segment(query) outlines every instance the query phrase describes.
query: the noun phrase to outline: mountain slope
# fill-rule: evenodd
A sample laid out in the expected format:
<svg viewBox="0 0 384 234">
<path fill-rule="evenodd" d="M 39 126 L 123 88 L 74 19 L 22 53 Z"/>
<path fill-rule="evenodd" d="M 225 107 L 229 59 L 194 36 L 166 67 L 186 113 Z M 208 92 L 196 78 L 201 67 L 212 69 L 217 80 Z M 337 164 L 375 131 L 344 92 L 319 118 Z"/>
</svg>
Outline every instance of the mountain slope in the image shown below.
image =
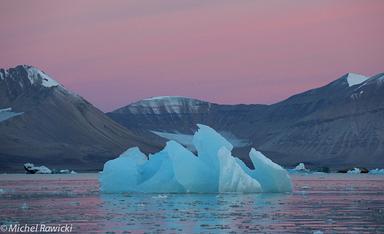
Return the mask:
<svg viewBox="0 0 384 234">
<path fill-rule="evenodd" d="M 187 98 L 174 97 L 145 99 L 107 114 L 112 118 L 123 125 L 131 129 L 141 129 L 138 133 L 147 135 L 153 133 L 168 138 L 164 133 L 181 134 L 191 134 L 195 129 L 196 122 L 209 125 L 218 130 L 249 144 L 241 144 L 235 147 L 235 152 L 247 163 L 249 159 L 247 154 L 252 145 L 265 153 L 275 161 L 286 166 L 293 166 L 302 161 L 313 167 L 319 167 L 326 166 L 335 169 L 358 166 L 372 167 L 384 167 L 384 124 L 382 124 L 384 99 L 383 75 L 381 74 L 368 78 L 358 74 L 348 73 L 327 85 L 295 95 L 285 100 L 272 105 L 222 105 L 199 101 L 199 108 L 191 107 L 191 103 L 197 103 Z M 170 110 L 169 103 L 171 99 L 173 104 L 177 103 L 180 114 Z"/>
<path fill-rule="evenodd" d="M 105 161 L 115 157 L 128 147 L 139 145 L 145 151 L 150 152 L 158 150 L 157 146 L 148 143 L 135 135 L 109 118 L 103 113 L 81 97 L 68 91 L 60 84 L 38 69 L 30 66 L 23 65 L 6 70 L 0 68 L 0 109 L 11 108 L 12 112 L 19 115 L 0 121 L 0 170 L 5 171 L 22 170 L 22 164 L 26 162 L 32 162 L 36 164 L 43 164 L 49 167 L 60 168 L 66 167 L 77 170 L 99 170 Z"/>
</svg>

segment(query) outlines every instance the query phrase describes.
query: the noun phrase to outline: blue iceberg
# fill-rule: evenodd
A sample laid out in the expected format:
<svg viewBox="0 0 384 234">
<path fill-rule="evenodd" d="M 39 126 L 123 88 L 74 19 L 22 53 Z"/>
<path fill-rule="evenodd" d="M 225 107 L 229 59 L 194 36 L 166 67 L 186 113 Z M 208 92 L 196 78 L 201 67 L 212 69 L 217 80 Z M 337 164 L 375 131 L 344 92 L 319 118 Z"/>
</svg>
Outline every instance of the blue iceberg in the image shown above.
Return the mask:
<svg viewBox="0 0 384 234">
<path fill-rule="evenodd" d="M 197 156 L 183 146 L 174 141 L 168 141 L 163 150 L 148 157 L 136 147 L 129 149 L 118 157 L 105 163 L 100 179 L 101 191 L 107 193 L 139 192 L 146 193 L 219 193 L 234 192 L 251 193 L 274 192 L 292 192 L 292 185 L 290 177 L 286 170 L 266 157 L 261 153 L 252 148 L 249 154 L 255 169 L 251 170 L 239 159 L 231 154 L 233 147 L 224 137 L 208 126 L 198 124 L 198 130 L 193 137 L 193 143 L 197 151 Z"/>
</svg>

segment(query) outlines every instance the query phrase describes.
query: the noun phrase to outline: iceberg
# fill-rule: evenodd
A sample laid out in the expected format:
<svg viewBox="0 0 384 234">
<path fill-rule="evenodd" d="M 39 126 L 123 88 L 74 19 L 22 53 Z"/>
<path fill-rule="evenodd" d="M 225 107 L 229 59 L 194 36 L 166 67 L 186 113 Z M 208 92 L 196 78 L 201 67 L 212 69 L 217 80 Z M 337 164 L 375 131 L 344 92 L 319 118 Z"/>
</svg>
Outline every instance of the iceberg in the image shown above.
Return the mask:
<svg viewBox="0 0 384 234">
<path fill-rule="evenodd" d="M 384 169 L 380 169 L 376 168 L 377 169 L 373 169 L 368 172 L 369 174 L 373 174 L 384 175 Z"/>
<path fill-rule="evenodd" d="M 106 162 L 99 179 L 101 191 L 107 193 L 137 192 L 142 193 L 226 193 L 233 192 L 250 193 L 273 192 L 292 192 L 292 183 L 287 171 L 279 165 L 273 162 L 261 153 L 252 148 L 249 155 L 253 164 L 254 170 L 249 169 L 240 159 L 232 155 L 233 145 L 213 129 L 205 125 L 198 124 L 198 129 L 193 138 L 193 143 L 198 155 L 196 155 L 180 144 L 172 140 L 167 142 L 164 148 L 160 152 L 147 156 L 136 147 L 130 148 L 117 158 Z"/>
<path fill-rule="evenodd" d="M 304 163 L 300 163 L 292 170 L 299 171 L 308 171 L 306 168 Z"/>
<path fill-rule="evenodd" d="M 295 168 L 287 170 L 291 173 L 309 173 L 310 171 L 310 170 L 306 168 L 304 163 L 299 163 Z"/>
<path fill-rule="evenodd" d="M 45 166 L 35 166 L 34 164 L 30 163 L 25 163 L 24 165 L 24 169 L 25 169 L 27 174 L 52 174 L 52 171 L 48 168 Z"/>
<path fill-rule="evenodd" d="M 348 170 L 347 173 L 350 174 L 360 174 L 361 172 L 362 171 L 358 168 L 353 168 L 352 170 Z"/>
</svg>

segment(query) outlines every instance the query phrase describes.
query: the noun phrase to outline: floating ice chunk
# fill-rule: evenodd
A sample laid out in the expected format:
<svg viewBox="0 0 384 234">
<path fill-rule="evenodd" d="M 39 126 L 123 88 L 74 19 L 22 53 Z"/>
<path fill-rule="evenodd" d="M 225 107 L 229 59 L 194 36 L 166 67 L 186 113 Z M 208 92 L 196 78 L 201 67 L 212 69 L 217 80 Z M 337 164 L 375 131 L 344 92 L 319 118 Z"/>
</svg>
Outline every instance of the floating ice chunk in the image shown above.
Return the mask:
<svg viewBox="0 0 384 234">
<path fill-rule="evenodd" d="M 295 168 L 287 170 L 291 173 L 306 173 L 310 172 L 310 170 L 306 168 L 304 163 L 299 163 Z"/>
<path fill-rule="evenodd" d="M 52 171 L 48 168 L 45 166 L 34 166 L 34 164 L 30 163 L 25 163 L 24 166 L 24 168 L 28 174 L 52 174 Z"/>
<path fill-rule="evenodd" d="M 21 209 L 25 210 L 30 208 L 29 207 L 27 203 L 25 201 L 23 204 L 22 202 Z"/>
<path fill-rule="evenodd" d="M 156 196 L 152 196 L 153 199 L 165 199 L 169 197 L 166 195 L 165 195 L 160 194 Z"/>
<path fill-rule="evenodd" d="M 291 182 L 286 170 L 274 163 L 259 152 L 253 149 L 250 151 L 250 156 L 254 164 L 255 170 L 251 170 L 240 160 L 231 155 L 232 145 L 223 137 L 210 127 L 202 125 L 198 125 L 199 129 L 195 134 L 193 138 L 194 145 L 198 152 L 198 157 L 175 141 L 169 141 L 163 150 L 153 155 L 149 155 L 149 161 L 144 154 L 140 152 L 138 148 L 131 148 L 116 159 L 108 161 L 104 166 L 104 169 L 100 176 L 101 191 L 106 192 L 129 192 L 178 193 L 192 192 L 199 193 L 228 192 L 284 192 L 291 191 L 292 187 Z"/>
<path fill-rule="evenodd" d="M 307 171 L 307 170 L 304 163 L 300 163 L 292 170 L 301 171 Z"/>
<path fill-rule="evenodd" d="M 360 174 L 361 172 L 362 171 L 358 168 L 355 168 L 346 172 L 349 174 Z"/>
<path fill-rule="evenodd" d="M 58 174 L 77 174 L 75 171 L 67 169 L 62 169 L 58 171 Z"/>
<path fill-rule="evenodd" d="M 377 169 L 373 169 L 369 171 L 369 174 L 380 174 L 384 175 L 384 169 L 380 169 L 376 168 Z"/>
</svg>

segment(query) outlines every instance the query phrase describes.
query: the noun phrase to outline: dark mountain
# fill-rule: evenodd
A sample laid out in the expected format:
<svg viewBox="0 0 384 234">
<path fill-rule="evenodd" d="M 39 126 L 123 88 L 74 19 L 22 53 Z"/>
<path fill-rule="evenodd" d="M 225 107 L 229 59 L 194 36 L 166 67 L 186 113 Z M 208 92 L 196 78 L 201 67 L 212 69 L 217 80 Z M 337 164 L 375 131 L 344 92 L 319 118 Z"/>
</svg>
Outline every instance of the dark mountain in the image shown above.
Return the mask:
<svg viewBox="0 0 384 234">
<path fill-rule="evenodd" d="M 281 102 L 271 105 L 221 105 L 183 97 L 159 97 L 142 100 L 107 114 L 113 119 L 136 133 L 151 139 L 155 142 L 161 142 L 165 139 L 175 139 L 188 146 L 191 134 L 196 130 L 196 123 L 206 124 L 221 132 L 229 138 L 235 146 L 235 153 L 247 163 L 249 159 L 247 154 L 251 146 L 263 152 L 275 161 L 286 166 L 293 166 L 300 162 L 304 162 L 311 167 L 321 167 L 325 166 L 336 169 L 358 166 L 371 168 L 384 167 L 384 116 L 384 73 L 369 78 L 356 74 L 348 73 L 328 85 L 295 95 Z"/>
<path fill-rule="evenodd" d="M 114 158 L 129 147 L 138 145 L 144 151 L 150 152 L 157 151 L 159 147 L 149 143 L 115 122 L 80 96 L 69 91 L 46 74 L 34 67 L 24 65 L 6 70 L 0 68 L 0 171 L 18 171 L 23 170 L 23 163 L 31 162 L 37 165 L 42 164 L 52 168 L 67 168 L 81 171 L 86 170 L 92 171 L 101 169 L 104 162 L 109 159 Z"/>
</svg>

